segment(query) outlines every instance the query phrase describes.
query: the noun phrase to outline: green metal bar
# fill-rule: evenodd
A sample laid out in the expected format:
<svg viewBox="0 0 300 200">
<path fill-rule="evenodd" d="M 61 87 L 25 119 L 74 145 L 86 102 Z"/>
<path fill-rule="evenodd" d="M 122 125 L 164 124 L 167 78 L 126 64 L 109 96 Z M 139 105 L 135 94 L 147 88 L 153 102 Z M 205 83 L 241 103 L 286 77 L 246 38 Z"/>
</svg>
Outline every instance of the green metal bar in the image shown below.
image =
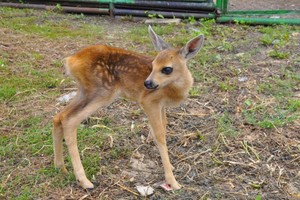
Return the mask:
<svg viewBox="0 0 300 200">
<path fill-rule="evenodd" d="M 230 22 L 237 22 L 249 24 L 260 24 L 264 25 L 281 24 L 287 24 L 296 25 L 300 25 L 300 19 L 292 18 L 283 18 L 279 19 L 269 18 L 256 18 L 250 17 L 252 18 L 242 17 L 223 16 L 222 16 L 218 18 L 217 17 L 217 22 L 223 23 Z"/>
<path fill-rule="evenodd" d="M 221 7 L 222 3 L 222 0 L 217 0 L 216 3 L 216 8 L 220 10 L 222 6 Z"/>
<path fill-rule="evenodd" d="M 114 4 L 113 3 L 109 3 L 109 11 L 110 17 L 115 17 L 114 12 Z"/>
<path fill-rule="evenodd" d="M 227 12 L 227 8 L 228 0 L 217 0 L 216 2 L 216 6 L 217 10 L 221 11 L 221 13 L 225 14 Z"/>
<path fill-rule="evenodd" d="M 223 6 L 222 13 L 226 14 L 228 10 L 228 0 L 223 0 Z"/>
</svg>

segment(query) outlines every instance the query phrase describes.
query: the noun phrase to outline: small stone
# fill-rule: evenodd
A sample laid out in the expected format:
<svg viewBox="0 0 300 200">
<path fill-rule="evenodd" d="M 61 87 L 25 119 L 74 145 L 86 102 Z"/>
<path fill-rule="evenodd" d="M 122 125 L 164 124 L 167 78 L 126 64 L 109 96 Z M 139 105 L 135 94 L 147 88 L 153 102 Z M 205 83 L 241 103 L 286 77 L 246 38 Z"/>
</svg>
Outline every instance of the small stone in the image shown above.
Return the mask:
<svg viewBox="0 0 300 200">
<path fill-rule="evenodd" d="M 248 80 L 248 78 L 246 77 L 238 77 L 238 81 L 240 82 L 244 82 Z"/>
</svg>

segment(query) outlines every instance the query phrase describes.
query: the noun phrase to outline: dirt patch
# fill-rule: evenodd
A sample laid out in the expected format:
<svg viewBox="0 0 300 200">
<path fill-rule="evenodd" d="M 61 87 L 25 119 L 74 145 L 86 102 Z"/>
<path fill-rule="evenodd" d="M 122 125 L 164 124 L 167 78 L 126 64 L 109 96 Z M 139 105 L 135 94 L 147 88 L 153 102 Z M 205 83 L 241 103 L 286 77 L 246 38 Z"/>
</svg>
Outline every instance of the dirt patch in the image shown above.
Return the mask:
<svg viewBox="0 0 300 200">
<path fill-rule="evenodd" d="M 300 2 L 297 0 L 292 0 L 288 1 L 282 0 L 270 1 L 250 0 L 233 0 L 229 1 L 229 10 L 299 10 L 300 6 Z"/>
</svg>

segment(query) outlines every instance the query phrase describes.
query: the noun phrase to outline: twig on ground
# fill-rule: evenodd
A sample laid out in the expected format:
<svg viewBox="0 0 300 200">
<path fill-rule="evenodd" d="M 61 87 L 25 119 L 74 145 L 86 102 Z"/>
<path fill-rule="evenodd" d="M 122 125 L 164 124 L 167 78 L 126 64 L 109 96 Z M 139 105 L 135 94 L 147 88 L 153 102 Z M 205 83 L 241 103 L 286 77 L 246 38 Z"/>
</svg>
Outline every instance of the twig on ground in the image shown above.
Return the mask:
<svg viewBox="0 0 300 200">
<path fill-rule="evenodd" d="M 211 114 L 206 114 L 202 113 L 204 114 L 200 113 L 202 114 L 188 113 L 172 113 L 170 114 L 174 114 L 182 116 L 207 116 Z"/>
<path fill-rule="evenodd" d="M 210 149 L 206 149 L 208 150 L 198 153 L 188 156 L 185 157 L 176 162 L 175 165 L 176 165 L 185 160 L 195 157 L 197 157 L 210 151 L 212 150 Z"/>
<path fill-rule="evenodd" d="M 122 189 L 127 191 L 137 196 L 141 196 L 139 194 L 124 186 L 118 183 L 114 184 L 116 185 L 122 188 Z"/>
<path fill-rule="evenodd" d="M 252 162 L 251 164 L 247 164 L 239 162 L 231 161 L 223 161 L 224 164 L 241 165 L 241 166 L 250 167 L 256 169 L 257 169 L 257 167 L 252 165 Z"/>
<path fill-rule="evenodd" d="M 189 164 L 185 164 L 188 166 L 188 170 L 187 171 L 180 179 L 180 180 L 184 179 L 191 170 L 192 168 Z"/>
<path fill-rule="evenodd" d="M 52 147 L 52 145 L 43 145 L 39 150 L 32 154 L 35 155 L 37 154 L 46 147 Z"/>
<path fill-rule="evenodd" d="M 90 194 L 86 194 L 79 199 L 79 200 L 83 200 L 89 196 L 90 196 Z"/>
</svg>

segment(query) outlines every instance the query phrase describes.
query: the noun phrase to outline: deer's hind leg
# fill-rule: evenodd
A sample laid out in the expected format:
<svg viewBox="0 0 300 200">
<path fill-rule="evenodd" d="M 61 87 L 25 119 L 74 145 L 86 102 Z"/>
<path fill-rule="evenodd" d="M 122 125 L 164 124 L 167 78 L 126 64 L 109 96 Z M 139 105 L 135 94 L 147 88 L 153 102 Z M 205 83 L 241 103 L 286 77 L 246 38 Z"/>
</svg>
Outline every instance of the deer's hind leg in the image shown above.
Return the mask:
<svg viewBox="0 0 300 200">
<path fill-rule="evenodd" d="M 80 159 L 80 156 L 77 145 L 77 126 L 85 119 L 89 116 L 100 107 L 111 103 L 115 96 L 114 94 L 107 91 L 97 95 L 93 95 L 93 97 L 88 97 L 89 95 L 78 94 L 75 100 L 61 112 L 54 117 L 54 126 L 53 133 L 54 143 L 55 161 L 55 165 L 63 171 L 65 170 L 62 151 L 62 139 L 64 138 L 70 155 L 75 176 L 78 181 L 83 188 L 89 189 L 94 187 L 92 183 L 87 179 L 83 166 Z"/>
<path fill-rule="evenodd" d="M 66 173 L 67 173 L 67 170 L 64 163 L 63 152 L 63 129 L 62 124 L 60 118 L 61 113 L 58 114 L 53 117 L 53 129 L 52 134 L 53 138 L 54 154 L 54 164 L 56 168 L 60 169 L 61 172 Z"/>
</svg>

